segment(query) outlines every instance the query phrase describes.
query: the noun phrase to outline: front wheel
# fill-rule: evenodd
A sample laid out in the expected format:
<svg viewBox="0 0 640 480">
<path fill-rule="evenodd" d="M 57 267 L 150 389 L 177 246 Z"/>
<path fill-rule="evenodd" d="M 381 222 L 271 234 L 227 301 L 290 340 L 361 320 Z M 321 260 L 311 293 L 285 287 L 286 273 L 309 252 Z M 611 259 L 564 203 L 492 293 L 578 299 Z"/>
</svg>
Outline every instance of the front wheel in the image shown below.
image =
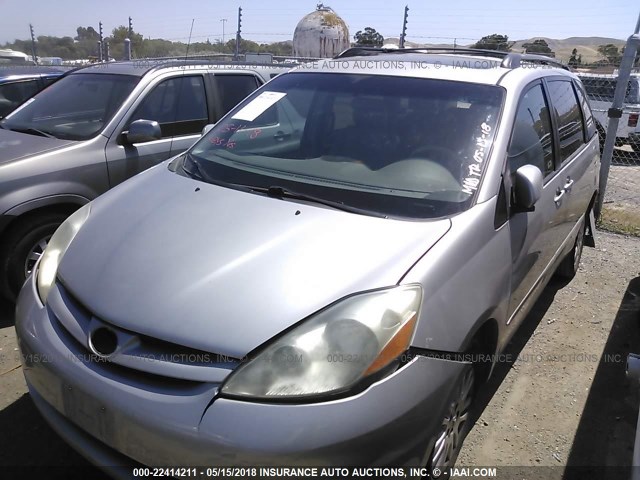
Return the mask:
<svg viewBox="0 0 640 480">
<path fill-rule="evenodd" d="M 21 287 L 26 279 L 31 274 L 36 263 L 42 254 L 54 232 L 66 218 L 66 215 L 57 213 L 49 213 L 45 214 L 34 215 L 21 220 L 16 220 L 16 224 L 10 227 L 0 244 L 0 293 L 10 301 L 14 301 L 17 297 Z"/>
<path fill-rule="evenodd" d="M 475 393 L 475 376 L 473 366 L 468 366 L 455 388 L 453 396 L 448 405 L 433 447 L 428 458 L 427 468 L 432 472 L 436 469 L 442 472 L 454 466 L 464 440 L 471 427 L 470 411 Z"/>
</svg>

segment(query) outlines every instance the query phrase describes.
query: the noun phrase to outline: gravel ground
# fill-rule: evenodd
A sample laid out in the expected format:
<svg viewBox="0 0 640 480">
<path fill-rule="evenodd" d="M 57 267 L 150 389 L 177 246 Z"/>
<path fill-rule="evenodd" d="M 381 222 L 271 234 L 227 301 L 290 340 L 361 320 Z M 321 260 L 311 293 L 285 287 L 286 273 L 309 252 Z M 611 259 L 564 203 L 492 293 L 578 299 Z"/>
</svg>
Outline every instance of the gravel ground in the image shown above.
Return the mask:
<svg viewBox="0 0 640 480">
<path fill-rule="evenodd" d="M 567 285 L 554 282 L 545 291 L 505 352 L 505 361 L 499 364 L 491 381 L 479 392 L 477 419 L 458 460 L 458 467 L 498 466 L 498 478 L 591 478 L 575 467 L 595 467 L 593 473 L 600 478 L 628 478 L 637 419 L 640 388 L 625 378 L 626 355 L 630 351 L 640 352 L 640 239 L 599 232 L 597 249 L 585 249 L 581 269 L 575 279 Z M 27 393 L 20 366 L 13 326 L 13 314 L 11 305 L 0 303 L 0 473 L 0 478 L 17 478 L 18 469 L 6 469 L 8 465 L 86 466 L 86 462 L 53 433 L 36 411 Z M 44 478 L 52 478 L 57 470 L 49 468 Z M 617 468 L 597 469 L 604 465 Z"/>
<path fill-rule="evenodd" d="M 638 387 L 625 377 L 626 356 L 631 351 L 640 353 L 640 239 L 599 232 L 596 249 L 585 248 L 579 273 L 567 286 L 555 282 L 549 285 L 507 350 L 510 361 L 499 364 L 494 378 L 481 393 L 479 417 L 467 439 L 458 460 L 458 466 L 489 466 L 524 467 L 522 477 L 518 468 L 503 468 L 506 478 L 587 478 L 589 468 L 593 467 L 593 476 L 600 478 L 629 478 L 638 409 Z M 601 466 L 616 467 L 602 470 Z"/>
</svg>

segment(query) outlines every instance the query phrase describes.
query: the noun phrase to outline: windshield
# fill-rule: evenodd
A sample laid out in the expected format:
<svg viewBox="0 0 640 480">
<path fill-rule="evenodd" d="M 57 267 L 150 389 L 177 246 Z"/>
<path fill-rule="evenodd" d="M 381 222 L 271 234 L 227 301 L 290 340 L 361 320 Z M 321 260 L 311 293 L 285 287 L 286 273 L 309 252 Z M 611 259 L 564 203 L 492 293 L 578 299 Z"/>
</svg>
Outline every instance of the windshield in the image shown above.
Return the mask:
<svg viewBox="0 0 640 480">
<path fill-rule="evenodd" d="M 139 81 L 138 77 L 125 75 L 107 74 L 78 73 L 64 77 L 47 88 L 6 117 L 0 124 L 3 128 L 33 134 L 56 137 L 61 139 L 82 140 L 92 138 L 102 129 Z"/>
<path fill-rule="evenodd" d="M 493 140 L 504 91 L 499 87 L 442 80 L 339 73 L 290 73 L 278 77 L 239 105 L 193 147 L 187 159 L 195 163 L 197 168 L 184 168 L 207 181 L 263 187 L 276 186 L 385 215 L 422 218 L 448 215 L 468 208 L 479 185 Z"/>
</svg>

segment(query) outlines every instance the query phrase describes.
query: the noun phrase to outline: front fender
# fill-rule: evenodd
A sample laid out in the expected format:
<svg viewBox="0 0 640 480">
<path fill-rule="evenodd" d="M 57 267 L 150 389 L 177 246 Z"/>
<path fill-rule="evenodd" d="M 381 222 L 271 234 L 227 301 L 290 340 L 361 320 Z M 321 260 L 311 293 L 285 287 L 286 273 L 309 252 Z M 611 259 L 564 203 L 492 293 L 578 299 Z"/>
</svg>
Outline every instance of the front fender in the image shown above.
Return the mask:
<svg viewBox="0 0 640 480">
<path fill-rule="evenodd" d="M 494 318 L 497 322 L 499 339 L 505 329 L 511 278 L 511 262 L 509 224 L 505 223 L 497 229 L 493 228 L 497 196 L 452 218 L 452 228 L 407 274 L 400 283 L 420 283 L 424 288 L 424 298 L 419 321 L 412 343 L 413 347 L 444 352 L 462 352 L 467 348 L 474 334 L 487 319 Z"/>
<path fill-rule="evenodd" d="M 65 204 L 70 204 L 77 205 L 78 208 L 89 202 L 90 200 L 84 196 L 72 194 L 61 194 L 42 197 L 24 202 L 10 209 L 3 214 L 3 216 L 16 217 L 37 209 L 49 206 Z"/>
</svg>

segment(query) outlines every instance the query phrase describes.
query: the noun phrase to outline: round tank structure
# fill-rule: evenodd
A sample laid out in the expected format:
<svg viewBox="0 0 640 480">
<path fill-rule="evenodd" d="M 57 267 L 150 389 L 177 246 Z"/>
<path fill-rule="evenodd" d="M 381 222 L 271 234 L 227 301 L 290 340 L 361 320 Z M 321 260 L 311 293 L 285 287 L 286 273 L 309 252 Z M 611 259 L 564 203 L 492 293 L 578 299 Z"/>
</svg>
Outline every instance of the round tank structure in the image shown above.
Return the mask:
<svg viewBox="0 0 640 480">
<path fill-rule="evenodd" d="M 348 28 L 345 22 L 329 7 L 319 4 L 317 10 L 305 16 L 298 24 L 295 30 L 293 40 L 293 53 L 295 57 L 329 58 L 333 57 L 350 47 L 350 38 Z"/>
</svg>

